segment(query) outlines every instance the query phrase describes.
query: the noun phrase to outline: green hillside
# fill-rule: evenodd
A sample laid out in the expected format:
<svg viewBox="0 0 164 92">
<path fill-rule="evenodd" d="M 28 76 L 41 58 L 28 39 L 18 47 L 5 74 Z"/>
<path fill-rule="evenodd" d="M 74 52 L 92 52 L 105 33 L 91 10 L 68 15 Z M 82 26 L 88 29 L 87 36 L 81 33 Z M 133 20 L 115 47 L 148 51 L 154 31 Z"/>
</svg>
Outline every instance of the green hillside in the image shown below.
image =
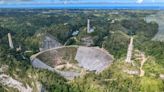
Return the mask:
<svg viewBox="0 0 164 92">
<path fill-rule="evenodd" d="M 157 13 L 159 11 L 125 10 L 53 10 L 45 9 L 37 10 L 29 9 L 31 10 L 25 9 L 20 10 L 14 9 L 2 9 L 0 12 L 0 75 L 5 74 L 22 83 L 25 88 L 28 84 L 33 90 L 33 92 L 37 92 L 41 88 L 46 92 L 164 92 L 164 79 L 160 76 L 164 74 L 164 42 L 152 41 L 152 39 L 158 31 L 158 23 L 152 22 L 147 23 L 144 19 L 147 16 Z M 97 74 L 94 71 L 82 76 L 77 77 L 73 80 L 67 80 L 58 74 L 57 73 L 42 69 L 36 69 L 31 65 L 30 56 L 39 52 L 40 43 L 41 41 L 40 34 L 46 34 L 48 33 L 57 38 L 60 43 L 67 45 L 85 45 L 85 38 L 87 38 L 93 42 L 90 46 L 93 46 L 103 48 L 114 56 L 114 61 L 112 65 L 102 72 Z M 129 64 L 125 63 L 128 45 L 132 36 L 134 37 L 134 47 L 133 54 L 132 58 L 133 64 Z M 0 92 L 17 92 L 17 89 L 3 84 L 0 79 Z M 15 49 L 10 49 L 8 42 L 7 33 L 11 33 Z M 94 32 L 89 34 L 87 32 L 87 19 L 90 18 L 91 22 L 91 26 L 94 28 Z M 141 69 L 142 58 L 147 58 L 142 67 L 142 69 L 144 72 L 143 76 L 140 76 L 140 72 L 137 72 Z M 67 51 L 71 53 L 61 53 L 64 54 L 70 54 L 64 56 L 70 56 L 75 57 L 74 48 L 73 50 Z M 80 32 L 75 37 L 71 34 L 76 31 L 78 30 Z M 62 57 L 66 60 L 72 60 L 72 57 Z M 38 88 L 38 83 L 43 86 L 40 88 Z M 18 47 L 21 47 L 21 50 L 18 50 Z M 43 59 L 47 59 L 41 56 L 39 56 Z M 48 53 L 45 57 L 49 57 Z M 134 72 L 134 75 L 129 73 Z"/>
</svg>

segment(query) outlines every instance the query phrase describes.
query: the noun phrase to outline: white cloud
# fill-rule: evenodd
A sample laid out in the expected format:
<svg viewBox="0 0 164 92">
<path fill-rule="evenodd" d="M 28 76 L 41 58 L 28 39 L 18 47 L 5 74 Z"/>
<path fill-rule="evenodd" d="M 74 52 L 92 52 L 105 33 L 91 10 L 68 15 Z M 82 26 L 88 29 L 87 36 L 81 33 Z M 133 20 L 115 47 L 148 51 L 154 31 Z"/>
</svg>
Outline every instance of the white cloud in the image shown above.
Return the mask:
<svg viewBox="0 0 164 92">
<path fill-rule="evenodd" d="M 143 3 L 144 0 L 137 0 L 137 3 Z"/>
</svg>

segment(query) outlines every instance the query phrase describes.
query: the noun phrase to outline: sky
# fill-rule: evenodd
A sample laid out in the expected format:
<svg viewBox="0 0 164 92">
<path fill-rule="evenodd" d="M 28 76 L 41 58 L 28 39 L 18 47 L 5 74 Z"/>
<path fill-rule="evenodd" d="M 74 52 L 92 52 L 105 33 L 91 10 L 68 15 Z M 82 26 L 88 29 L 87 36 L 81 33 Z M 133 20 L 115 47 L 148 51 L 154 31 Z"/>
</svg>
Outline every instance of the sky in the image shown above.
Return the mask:
<svg viewBox="0 0 164 92">
<path fill-rule="evenodd" d="M 12 4 L 17 3 L 64 3 L 69 2 L 67 3 L 72 2 L 77 2 L 75 3 L 79 2 L 77 3 L 84 2 L 92 2 L 90 3 L 98 2 L 102 2 L 117 3 L 159 3 L 163 2 L 164 4 L 164 0 L 0 0 L 0 4 L 5 4 L 14 3 Z"/>
<path fill-rule="evenodd" d="M 47 7 L 51 6 L 50 7 L 54 6 L 54 7 L 58 6 L 67 7 L 65 6 L 69 7 L 74 6 L 72 7 L 77 6 L 75 7 L 84 6 L 99 6 L 97 7 L 102 6 L 103 8 L 103 5 L 109 6 L 113 6 L 114 8 L 114 4 L 116 6 L 154 6 L 158 7 L 159 6 L 163 6 L 164 8 L 164 0 L 0 0 L 0 8 L 17 7 L 45 7 L 45 6 Z"/>
</svg>

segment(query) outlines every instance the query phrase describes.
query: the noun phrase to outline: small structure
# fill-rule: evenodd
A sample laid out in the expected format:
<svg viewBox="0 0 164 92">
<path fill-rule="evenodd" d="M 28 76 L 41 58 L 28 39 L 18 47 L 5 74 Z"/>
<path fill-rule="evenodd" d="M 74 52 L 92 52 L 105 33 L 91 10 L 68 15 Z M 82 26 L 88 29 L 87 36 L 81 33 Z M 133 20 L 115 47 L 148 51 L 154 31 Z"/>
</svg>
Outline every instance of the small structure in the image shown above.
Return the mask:
<svg viewBox="0 0 164 92">
<path fill-rule="evenodd" d="M 82 38 L 81 37 L 81 41 L 82 45 L 87 46 L 92 46 L 94 44 L 93 39 L 91 36 L 87 36 Z"/>
<path fill-rule="evenodd" d="M 160 74 L 160 76 L 159 74 L 160 78 L 164 80 L 164 74 Z"/>
<path fill-rule="evenodd" d="M 73 36 L 75 36 L 79 34 L 79 31 L 77 30 L 73 32 L 72 35 Z"/>
<path fill-rule="evenodd" d="M 133 37 L 131 37 L 129 46 L 128 47 L 127 56 L 125 62 L 130 63 L 132 63 L 131 59 L 132 57 L 133 45 Z"/>
<path fill-rule="evenodd" d="M 11 35 L 9 32 L 8 35 L 9 46 L 11 49 L 15 49 L 14 48 Z"/>
<path fill-rule="evenodd" d="M 111 23 L 114 24 L 115 22 L 115 20 L 112 20 Z"/>
<path fill-rule="evenodd" d="M 21 51 L 22 49 L 20 44 L 19 47 L 16 48 L 16 51 Z"/>
<path fill-rule="evenodd" d="M 94 32 L 94 28 L 91 27 L 89 31 L 89 33 L 90 33 Z"/>
<path fill-rule="evenodd" d="M 127 69 L 122 71 L 130 75 L 138 75 L 139 73 L 139 71 L 137 70 L 129 70 Z"/>
<path fill-rule="evenodd" d="M 52 48 L 56 47 L 60 47 L 62 44 L 58 42 L 58 40 L 56 38 L 49 34 L 46 34 L 43 38 L 43 39 L 41 43 L 40 51 L 46 50 Z"/>
</svg>

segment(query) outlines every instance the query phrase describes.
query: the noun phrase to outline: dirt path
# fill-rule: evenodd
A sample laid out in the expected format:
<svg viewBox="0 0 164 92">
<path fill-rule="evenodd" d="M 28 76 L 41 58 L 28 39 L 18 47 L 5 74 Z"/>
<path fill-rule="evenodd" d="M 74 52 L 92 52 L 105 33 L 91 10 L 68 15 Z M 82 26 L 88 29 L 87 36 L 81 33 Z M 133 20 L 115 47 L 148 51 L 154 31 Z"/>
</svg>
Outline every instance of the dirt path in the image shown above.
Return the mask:
<svg viewBox="0 0 164 92">
<path fill-rule="evenodd" d="M 143 76 L 144 76 L 145 72 L 143 69 L 143 67 L 144 63 L 148 60 L 147 59 L 144 53 L 142 51 L 141 53 L 141 61 L 140 65 L 141 63 L 140 70 L 140 77 Z"/>
</svg>

